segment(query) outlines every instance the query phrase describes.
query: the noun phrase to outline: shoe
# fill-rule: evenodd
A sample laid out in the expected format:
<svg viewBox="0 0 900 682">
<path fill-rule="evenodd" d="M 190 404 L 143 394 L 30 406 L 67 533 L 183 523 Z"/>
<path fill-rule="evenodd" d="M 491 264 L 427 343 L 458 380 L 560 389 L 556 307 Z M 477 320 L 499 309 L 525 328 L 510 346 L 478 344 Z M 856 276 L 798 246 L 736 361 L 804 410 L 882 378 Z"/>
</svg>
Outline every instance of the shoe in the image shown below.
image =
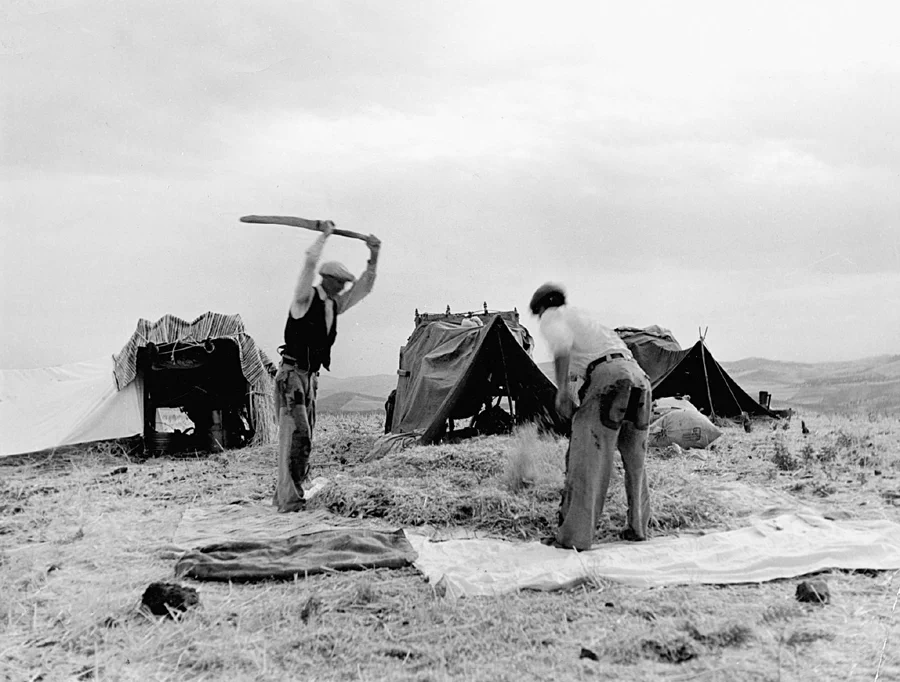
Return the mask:
<svg viewBox="0 0 900 682">
<path fill-rule="evenodd" d="M 541 544 L 552 547 L 562 549 L 575 549 L 573 548 L 559 543 L 555 536 L 547 536 L 540 540 Z"/>
<path fill-rule="evenodd" d="M 643 537 L 637 534 L 634 530 L 630 528 L 626 528 L 619 533 L 619 538 L 626 541 L 632 542 L 645 541 L 647 537 Z"/>
</svg>

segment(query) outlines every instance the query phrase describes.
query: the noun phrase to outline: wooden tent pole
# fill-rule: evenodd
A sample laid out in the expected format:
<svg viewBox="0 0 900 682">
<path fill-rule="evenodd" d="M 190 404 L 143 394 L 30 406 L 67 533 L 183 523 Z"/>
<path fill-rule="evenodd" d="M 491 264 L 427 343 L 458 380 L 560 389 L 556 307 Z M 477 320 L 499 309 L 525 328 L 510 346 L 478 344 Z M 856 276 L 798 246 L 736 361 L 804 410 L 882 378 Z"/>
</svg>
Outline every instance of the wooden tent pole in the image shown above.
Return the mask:
<svg viewBox="0 0 900 682">
<path fill-rule="evenodd" d="M 511 391 L 508 372 L 502 345 L 502 340 L 498 336 L 498 341 L 501 357 L 501 361 L 504 371 L 504 376 L 507 392 L 507 397 L 511 416 L 515 425 L 516 414 L 516 410 L 514 406 Z"/>
<path fill-rule="evenodd" d="M 700 335 L 701 355 L 704 377 L 710 408 L 710 414 L 712 418 L 716 417 L 711 394 L 705 358 L 705 333 L 701 333 Z"/>
</svg>

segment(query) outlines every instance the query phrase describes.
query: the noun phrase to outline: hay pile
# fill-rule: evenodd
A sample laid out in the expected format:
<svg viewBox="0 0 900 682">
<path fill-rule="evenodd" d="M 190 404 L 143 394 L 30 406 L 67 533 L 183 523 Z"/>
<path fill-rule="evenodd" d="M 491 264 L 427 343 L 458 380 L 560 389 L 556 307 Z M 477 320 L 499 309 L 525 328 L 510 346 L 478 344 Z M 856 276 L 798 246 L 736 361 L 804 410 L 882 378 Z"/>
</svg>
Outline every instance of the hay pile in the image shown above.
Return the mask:
<svg viewBox="0 0 900 682">
<path fill-rule="evenodd" d="M 339 474 L 310 503 L 310 508 L 323 508 L 342 516 L 378 518 L 399 526 L 466 527 L 505 537 L 532 538 L 548 534 L 555 525 L 562 475 L 562 453 L 555 474 L 534 481 L 517 493 L 511 492 L 504 483 L 504 473 L 515 440 L 509 438 L 487 437 L 453 445 L 422 446 L 390 454 L 378 461 L 359 466 L 353 475 Z M 548 441 L 542 445 L 547 449 L 557 449 L 557 443 Z"/>
<path fill-rule="evenodd" d="M 320 508 L 345 517 L 381 519 L 396 526 L 460 527 L 507 539 L 538 539 L 555 533 L 560 495 L 564 480 L 564 466 L 567 441 L 538 435 L 534 427 L 523 427 L 510 436 L 490 436 L 451 445 L 420 446 L 389 454 L 377 461 L 362 463 L 351 471 L 338 474 L 310 502 L 310 508 Z M 731 516 L 730 510 L 679 461 L 654 461 L 649 471 L 653 511 L 651 527 L 659 534 L 691 528 L 723 527 Z M 600 538 L 613 536 L 625 526 L 626 510 L 625 495 L 620 471 L 610 485 L 610 494 L 600 528 Z"/>
</svg>

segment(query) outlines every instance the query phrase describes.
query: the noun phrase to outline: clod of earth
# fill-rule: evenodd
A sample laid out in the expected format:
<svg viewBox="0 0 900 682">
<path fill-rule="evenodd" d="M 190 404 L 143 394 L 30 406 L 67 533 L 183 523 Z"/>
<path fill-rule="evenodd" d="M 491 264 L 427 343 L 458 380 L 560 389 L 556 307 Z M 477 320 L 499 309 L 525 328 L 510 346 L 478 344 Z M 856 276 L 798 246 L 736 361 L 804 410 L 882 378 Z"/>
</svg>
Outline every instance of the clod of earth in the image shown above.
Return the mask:
<svg viewBox="0 0 900 682">
<path fill-rule="evenodd" d="M 300 615 L 303 622 L 308 623 L 311 617 L 317 613 L 321 606 L 321 602 L 316 596 L 310 596 L 302 607 Z"/>
<path fill-rule="evenodd" d="M 796 592 L 796 600 L 803 602 L 821 604 L 826 604 L 830 602 L 830 592 L 827 583 L 823 580 L 813 580 L 809 581 L 803 581 L 797 585 Z"/>
<path fill-rule="evenodd" d="M 586 647 L 582 647 L 580 652 L 579 659 L 587 659 L 596 661 L 600 660 L 598 655 L 594 652 Z"/>
<path fill-rule="evenodd" d="M 171 583 L 154 582 L 150 584 L 146 589 L 142 597 L 142 605 L 154 615 L 173 618 L 176 612 L 184 612 L 189 608 L 199 605 L 199 599 L 197 591 L 193 588 Z"/>
</svg>

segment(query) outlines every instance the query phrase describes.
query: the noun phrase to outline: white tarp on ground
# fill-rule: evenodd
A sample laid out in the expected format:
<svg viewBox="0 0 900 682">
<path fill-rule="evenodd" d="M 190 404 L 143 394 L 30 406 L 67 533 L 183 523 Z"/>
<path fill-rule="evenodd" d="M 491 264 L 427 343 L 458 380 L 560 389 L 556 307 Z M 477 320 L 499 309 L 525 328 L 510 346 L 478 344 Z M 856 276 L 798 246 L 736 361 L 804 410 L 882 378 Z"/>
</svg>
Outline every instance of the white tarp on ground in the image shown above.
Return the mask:
<svg viewBox="0 0 900 682">
<path fill-rule="evenodd" d="M 496 595 L 521 589 L 552 590 L 575 585 L 589 578 L 604 578 L 640 587 L 682 584 L 727 584 L 757 582 L 794 577 L 828 569 L 860 569 L 889 570 L 900 569 L 900 525 L 887 521 L 844 520 L 832 521 L 815 514 L 799 512 L 749 520 L 749 527 L 699 536 L 652 539 L 643 543 L 603 543 L 584 553 L 549 547 L 536 542 L 522 543 L 491 539 L 464 539 L 435 542 L 407 530 L 407 537 L 419 556 L 414 564 L 433 584 L 445 587 L 447 596 Z"/>
<path fill-rule="evenodd" d="M 136 380 L 118 392 L 113 373 L 113 360 L 110 355 L 93 360 L 53 367 L 19 370 L 0 370 L 0 457 L 37 451 L 59 446 L 132 436 L 143 432 L 142 383 Z"/>
</svg>

